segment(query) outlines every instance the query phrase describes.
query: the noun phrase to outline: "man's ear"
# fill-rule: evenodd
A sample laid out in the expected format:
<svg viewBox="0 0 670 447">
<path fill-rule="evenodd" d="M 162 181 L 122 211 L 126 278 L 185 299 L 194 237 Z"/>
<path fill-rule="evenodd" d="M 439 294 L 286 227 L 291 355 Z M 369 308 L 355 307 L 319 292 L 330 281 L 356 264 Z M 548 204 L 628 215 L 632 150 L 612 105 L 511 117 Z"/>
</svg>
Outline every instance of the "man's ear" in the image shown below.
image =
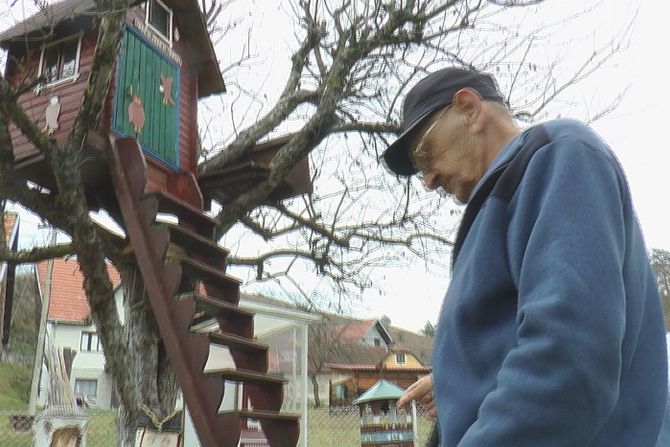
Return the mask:
<svg viewBox="0 0 670 447">
<path fill-rule="evenodd" d="M 466 87 L 459 90 L 454 95 L 453 105 L 462 115 L 468 125 L 473 126 L 481 127 L 483 123 L 482 116 L 483 118 L 484 105 L 481 96 L 474 90 Z M 471 130 L 480 130 L 474 128 Z"/>
<path fill-rule="evenodd" d="M 482 101 L 479 94 L 470 88 L 463 88 L 455 93 L 452 104 L 468 120 L 468 123 L 472 123 L 476 121 L 482 110 Z"/>
</svg>

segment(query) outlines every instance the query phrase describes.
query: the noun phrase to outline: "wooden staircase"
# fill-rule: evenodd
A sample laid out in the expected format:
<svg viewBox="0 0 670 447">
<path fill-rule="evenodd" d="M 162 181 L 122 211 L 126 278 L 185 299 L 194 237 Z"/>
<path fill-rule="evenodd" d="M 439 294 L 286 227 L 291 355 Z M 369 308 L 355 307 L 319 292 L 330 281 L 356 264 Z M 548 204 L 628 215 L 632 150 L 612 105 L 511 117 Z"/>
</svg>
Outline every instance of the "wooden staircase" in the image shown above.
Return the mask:
<svg viewBox="0 0 670 447">
<path fill-rule="evenodd" d="M 179 198 L 165 192 L 146 194 L 146 161 L 135 139 L 126 138 L 112 140 L 104 146 L 111 178 L 125 228 L 163 340 L 201 444 L 206 447 L 238 446 L 243 418 L 258 419 L 270 445 L 274 447 L 295 447 L 299 434 L 299 416 L 281 412 L 285 379 L 268 374 L 268 346 L 253 340 L 253 314 L 238 308 L 240 282 L 225 273 L 227 251 L 219 246 L 213 238 L 217 222 L 203 213 L 202 195 L 192 174 L 181 179 Z M 240 408 L 219 412 L 226 382 L 241 383 L 253 409 Z M 236 367 L 205 370 L 211 344 L 228 348 Z M 157 213 L 167 213 L 177 217 L 178 224 L 156 222 Z M 218 323 L 218 330 L 205 332 L 202 327 L 211 327 L 211 322 Z"/>
</svg>

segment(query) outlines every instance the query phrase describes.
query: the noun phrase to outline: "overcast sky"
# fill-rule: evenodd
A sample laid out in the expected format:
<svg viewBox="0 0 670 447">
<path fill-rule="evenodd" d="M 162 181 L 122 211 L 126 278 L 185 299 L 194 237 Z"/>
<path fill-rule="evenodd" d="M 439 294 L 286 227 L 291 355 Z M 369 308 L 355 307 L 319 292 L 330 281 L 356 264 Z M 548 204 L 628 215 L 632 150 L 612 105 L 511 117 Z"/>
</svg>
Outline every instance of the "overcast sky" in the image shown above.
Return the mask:
<svg viewBox="0 0 670 447">
<path fill-rule="evenodd" d="M 594 94 L 610 96 L 630 83 L 630 89 L 618 109 L 593 125 L 618 156 L 627 174 L 642 227 L 649 247 L 670 250 L 670 231 L 668 227 L 668 187 L 670 152 L 665 130 L 670 128 L 669 115 L 662 107 L 670 102 L 670 89 L 668 85 L 668 65 L 666 48 L 662 44 L 670 10 L 668 2 L 645 0 L 609 0 L 595 22 L 580 23 L 577 30 L 566 27 L 565 33 L 588 33 L 595 27 L 616 27 L 627 20 L 639 5 L 639 10 L 635 25 L 630 49 L 618 59 L 616 65 L 610 65 L 596 75 L 595 83 L 587 83 L 573 95 L 573 102 L 583 98 L 592 98 Z M 364 295 L 364 304 L 355 309 L 358 316 L 389 315 L 393 323 L 411 329 L 419 329 L 428 320 L 435 321 L 448 280 L 445 275 L 424 275 L 424 266 L 418 265 L 411 270 L 379 272 L 378 282 L 387 290 L 382 294 L 369 292 Z M 286 50 L 292 39 L 291 29 L 281 22 L 276 8 L 267 7 L 265 2 L 255 2 L 263 12 L 254 17 L 264 31 L 255 35 L 256 46 L 270 70 L 259 70 L 257 80 L 267 88 L 272 81 L 272 70 L 279 70 L 287 63 Z M 552 16 L 556 11 L 585 3 L 577 0 L 549 0 L 541 9 L 537 20 Z M 19 0 L 10 15 L 6 9 L 0 11 L 0 29 L 4 29 L 16 19 L 20 19 L 25 6 L 33 3 L 26 0 Z M 216 47 L 220 57 L 225 60 L 234 58 L 225 53 L 232 47 L 223 42 Z M 36 224 L 36 218 L 26 217 L 24 229 L 28 230 Z M 226 104 L 226 97 L 214 100 L 214 104 Z M 7 4 L 7 0 L 0 0 L 0 4 Z M 45 235 L 36 236 L 44 241 Z"/>
</svg>

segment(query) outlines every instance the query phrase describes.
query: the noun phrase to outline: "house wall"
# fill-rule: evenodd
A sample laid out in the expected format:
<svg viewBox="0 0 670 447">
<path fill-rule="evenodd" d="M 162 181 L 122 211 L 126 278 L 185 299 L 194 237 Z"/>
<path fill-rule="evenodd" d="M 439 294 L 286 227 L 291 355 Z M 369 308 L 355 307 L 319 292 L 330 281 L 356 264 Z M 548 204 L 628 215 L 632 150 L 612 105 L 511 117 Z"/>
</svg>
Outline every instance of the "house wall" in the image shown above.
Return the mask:
<svg viewBox="0 0 670 447">
<path fill-rule="evenodd" d="M 60 127 L 52 134 L 58 144 L 64 143 L 80 108 L 85 87 L 89 76 L 97 38 L 97 32 L 90 32 L 82 39 L 79 67 L 79 75 L 77 79 L 68 81 L 48 87 L 36 94 L 32 89 L 20 96 L 18 103 L 41 130 L 45 125 L 45 110 L 52 96 L 58 96 L 61 107 L 58 123 Z M 14 87 L 30 82 L 38 76 L 38 72 L 42 46 L 38 45 L 25 51 L 16 49 L 7 59 L 6 76 L 10 83 Z M 10 134 L 14 148 L 14 154 L 17 161 L 36 155 L 38 151 L 19 130 L 13 122 L 10 125 Z"/>
<path fill-rule="evenodd" d="M 51 340 L 55 348 L 70 348 L 78 351 L 73 362 L 70 380 L 73 391 L 76 379 L 97 380 L 97 389 L 96 408 L 111 408 L 111 403 L 113 382 L 110 375 L 105 372 L 104 352 L 81 352 L 80 345 L 82 332 L 95 332 L 96 328 L 94 324 L 88 325 L 48 322 L 47 329 L 49 336 L 48 340 Z M 46 404 L 48 373 L 44 368 L 40 384 L 38 404 L 42 405 Z"/>
<path fill-rule="evenodd" d="M 388 347 L 384 339 L 379 331 L 376 326 L 377 325 L 372 325 L 363 335 L 360 343 L 371 346 L 375 346 L 375 339 L 378 339 L 381 347 Z"/>
<path fill-rule="evenodd" d="M 405 363 L 398 363 L 396 353 L 391 353 L 384 359 L 383 364 L 385 368 L 390 368 L 388 367 L 397 368 L 401 367 L 412 368 L 420 368 L 425 366 L 414 355 L 408 352 L 404 352 L 405 356 Z"/>
<path fill-rule="evenodd" d="M 329 397 L 331 381 L 331 373 L 321 373 L 316 375 L 318 385 L 320 402 L 324 406 L 329 404 Z M 310 381 L 308 396 L 311 402 L 315 402 L 315 396 L 314 389 Z"/>
<path fill-rule="evenodd" d="M 403 389 L 407 389 L 410 385 L 418 380 L 424 374 L 411 371 L 359 371 L 349 372 L 343 371 L 337 372 L 333 372 L 331 385 L 329 389 L 330 406 L 345 406 L 352 405 L 353 400 L 374 386 L 379 380 L 384 379 L 398 386 Z M 346 385 L 346 395 L 344 399 L 337 398 L 337 386 L 342 384 Z"/>
</svg>

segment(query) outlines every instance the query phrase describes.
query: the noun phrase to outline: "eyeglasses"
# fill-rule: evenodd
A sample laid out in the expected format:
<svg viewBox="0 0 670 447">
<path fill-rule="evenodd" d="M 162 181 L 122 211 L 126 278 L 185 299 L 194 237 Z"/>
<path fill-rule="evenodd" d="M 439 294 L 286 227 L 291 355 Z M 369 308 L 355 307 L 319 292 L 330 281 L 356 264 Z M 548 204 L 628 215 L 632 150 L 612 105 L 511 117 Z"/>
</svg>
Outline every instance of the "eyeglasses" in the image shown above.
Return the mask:
<svg viewBox="0 0 670 447">
<path fill-rule="evenodd" d="M 417 144 L 413 153 L 413 157 L 414 167 L 419 171 L 420 177 L 429 169 L 430 155 L 424 147 L 424 143 L 429 134 L 443 117 L 451 105 L 447 105 L 438 116 L 422 135 Z"/>
</svg>

